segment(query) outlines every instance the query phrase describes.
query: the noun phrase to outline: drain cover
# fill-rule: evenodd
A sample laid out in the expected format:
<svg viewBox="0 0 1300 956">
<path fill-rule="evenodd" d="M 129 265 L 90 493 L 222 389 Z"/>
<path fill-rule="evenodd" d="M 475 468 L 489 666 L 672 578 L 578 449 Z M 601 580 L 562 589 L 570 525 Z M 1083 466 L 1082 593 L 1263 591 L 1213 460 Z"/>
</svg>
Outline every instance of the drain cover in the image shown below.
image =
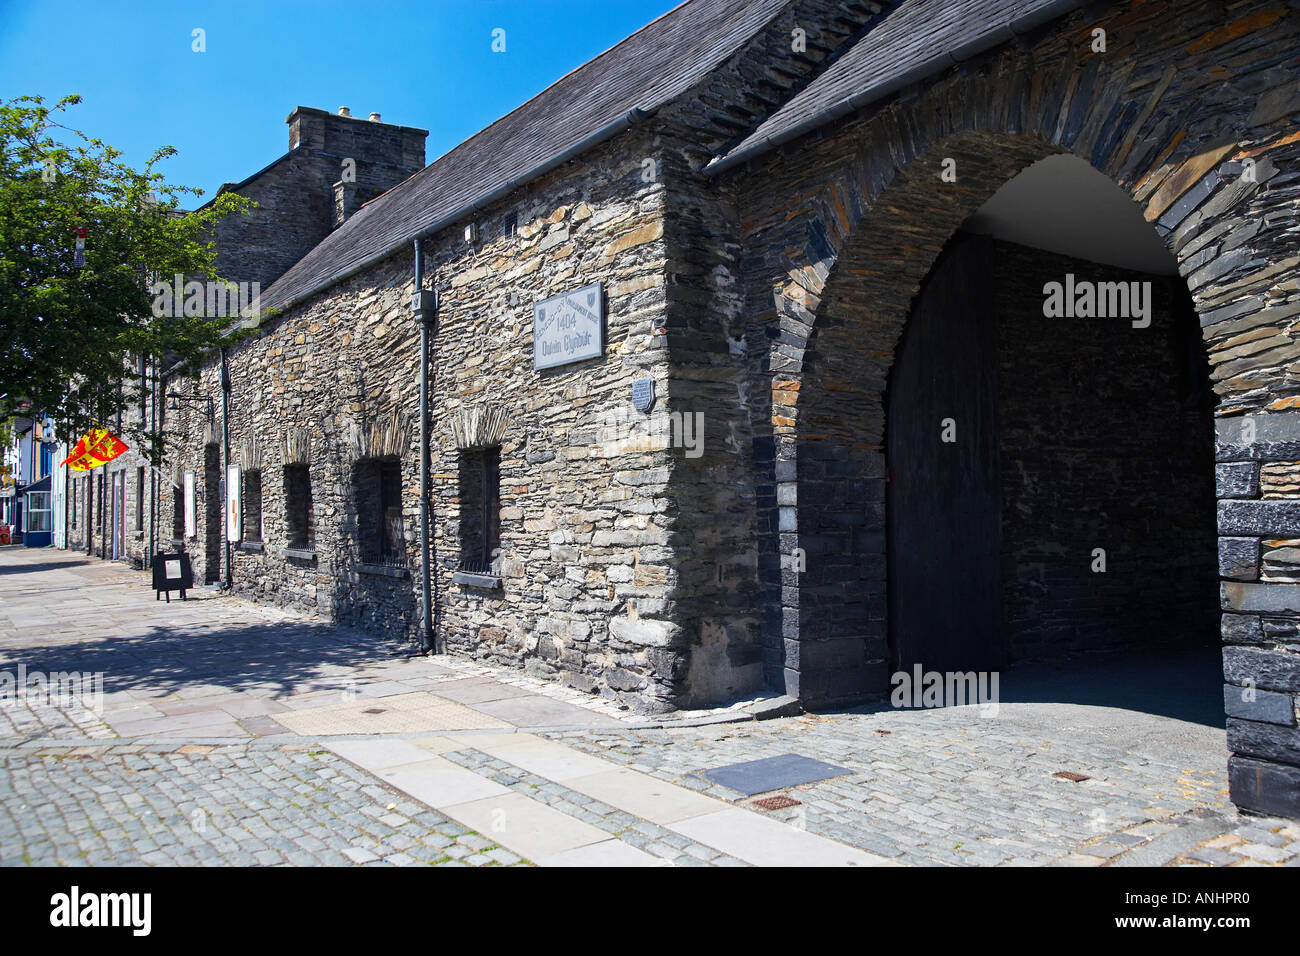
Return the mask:
<svg viewBox="0 0 1300 956">
<path fill-rule="evenodd" d="M 765 810 L 771 811 L 801 805 L 800 801 L 793 799 L 786 795 L 778 795 L 766 798 L 763 798 L 753 801 L 753 805 Z"/>
<path fill-rule="evenodd" d="M 386 712 L 386 708 L 368 708 L 363 711 L 364 713 L 371 714 L 380 714 Z"/>
<path fill-rule="evenodd" d="M 739 763 L 704 771 L 704 776 L 713 782 L 751 796 L 757 794 L 853 773 L 851 770 L 794 754 L 787 754 L 774 757 Z"/>
</svg>

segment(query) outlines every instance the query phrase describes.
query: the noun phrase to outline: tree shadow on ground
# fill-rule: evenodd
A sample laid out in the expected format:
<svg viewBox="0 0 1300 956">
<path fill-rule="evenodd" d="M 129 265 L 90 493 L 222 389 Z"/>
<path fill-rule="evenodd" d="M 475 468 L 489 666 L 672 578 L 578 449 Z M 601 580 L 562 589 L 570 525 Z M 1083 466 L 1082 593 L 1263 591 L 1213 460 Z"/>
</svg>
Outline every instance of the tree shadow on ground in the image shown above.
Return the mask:
<svg viewBox="0 0 1300 956">
<path fill-rule="evenodd" d="M 207 625 L 199 623 L 176 626 L 150 626 L 142 634 L 59 645 L 35 643 L 9 652 L 14 664 L 23 663 L 29 671 L 103 673 L 105 693 L 150 690 L 156 697 L 214 685 L 226 687 L 230 692 L 257 691 L 272 697 L 343 687 L 349 669 L 417 656 L 416 648 L 385 638 L 346 631 L 324 622 L 292 621 Z"/>
</svg>

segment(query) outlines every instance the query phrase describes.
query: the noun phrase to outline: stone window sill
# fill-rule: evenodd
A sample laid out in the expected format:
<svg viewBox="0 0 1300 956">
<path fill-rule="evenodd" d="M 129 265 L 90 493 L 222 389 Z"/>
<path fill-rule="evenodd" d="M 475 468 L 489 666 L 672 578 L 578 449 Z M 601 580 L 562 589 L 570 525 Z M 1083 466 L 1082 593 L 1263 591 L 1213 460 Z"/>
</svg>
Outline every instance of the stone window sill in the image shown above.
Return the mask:
<svg viewBox="0 0 1300 956">
<path fill-rule="evenodd" d="M 246 540 L 239 543 L 239 549 L 247 552 L 260 553 L 264 552 L 264 543 L 260 541 L 256 541 Z"/>
<path fill-rule="evenodd" d="M 409 578 L 409 572 L 407 568 L 394 567 L 362 563 L 355 563 L 352 568 L 359 573 L 378 576 L 382 576 L 396 578 Z"/>
<path fill-rule="evenodd" d="M 315 560 L 315 554 L 314 548 L 284 548 L 281 553 L 282 557 L 308 561 Z"/>
<path fill-rule="evenodd" d="M 458 584 L 485 589 L 499 589 L 503 586 L 500 575 L 474 573 L 461 571 L 455 571 L 453 575 L 453 582 Z"/>
</svg>

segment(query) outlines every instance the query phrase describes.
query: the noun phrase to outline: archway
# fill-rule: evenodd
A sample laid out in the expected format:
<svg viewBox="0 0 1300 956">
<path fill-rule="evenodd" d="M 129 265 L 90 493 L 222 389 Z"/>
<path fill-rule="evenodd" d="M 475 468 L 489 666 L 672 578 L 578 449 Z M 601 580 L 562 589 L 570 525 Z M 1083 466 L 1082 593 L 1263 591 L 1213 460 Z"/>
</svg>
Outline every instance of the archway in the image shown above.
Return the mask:
<svg viewBox="0 0 1300 956">
<path fill-rule="evenodd" d="M 808 558 L 799 591 L 801 687 L 808 702 L 834 704 L 882 695 L 900 664 L 924 663 L 942 670 L 979 669 L 1066 652 L 1133 645 L 1138 631 L 1180 629 L 1189 615 L 1199 643 L 1214 634 L 1213 401 L 1193 306 L 1171 256 L 1153 273 L 1147 260 L 1140 271 L 1012 242 L 1002 236 L 1023 223 L 995 222 L 1001 194 L 1048 166 L 1064 194 L 1078 189 L 1061 170 L 1084 162 L 1027 136 L 953 136 L 900 172 L 871 214 L 872 227 L 850 238 L 830 274 L 804 358 L 798 426 L 798 539 Z M 1090 284 L 1104 291 L 1099 308 L 1154 310 L 1151 316 L 1074 314 L 1075 294 Z M 1045 317 L 1044 287 L 1054 279 L 1071 298 L 1067 314 Z M 1117 186 L 1091 170 L 1120 200 L 1159 250 L 1161 239 Z M 946 479 L 920 450 L 963 460 Z M 956 184 L 942 188 L 944 159 L 965 156 Z M 1033 372 L 1034 382 L 1017 393 L 997 382 Z M 890 502 L 912 508 L 911 526 L 895 524 Z M 1108 294 L 1145 289 L 1143 298 L 1110 305 Z M 955 636 L 961 629 L 983 631 L 978 650 Z M 992 236 L 956 242 L 965 223 Z M 1005 441 L 996 423 L 1009 411 L 1017 417 Z M 899 363 L 924 340 L 928 353 L 910 365 Z M 998 346 L 1000 337 L 1033 342 L 1028 350 Z M 896 428 L 910 419 L 918 431 L 902 438 Z M 1112 373 L 1101 382 L 1087 378 L 1110 365 Z M 1113 488 L 1124 481 L 1134 485 L 1127 497 Z M 1036 396 L 1055 405 L 1034 413 Z M 1071 236 L 1070 222 L 1056 222 L 1060 235 Z M 898 485 L 899 468 L 909 469 L 906 488 Z M 1187 427 L 1162 433 L 1173 420 Z"/>
<path fill-rule="evenodd" d="M 893 671 L 994 671 L 1013 664 L 1012 694 L 1044 693 L 1016 680 L 1016 662 L 1066 660 L 1077 683 L 1051 690 L 1054 700 L 1098 701 L 1224 724 L 1216 702 L 1218 625 L 1212 391 L 1194 305 L 1160 239 L 1119 189 L 1076 157 L 1060 154 L 1034 164 L 998 190 L 951 240 L 920 288 L 891 369 L 886 401 L 888 634 Z M 1196 699 L 1174 700 L 1133 690 L 1147 681 L 1157 647 L 1164 667 L 1192 681 Z M 1115 684 L 1128 651 L 1127 697 Z M 1085 678 L 1105 672 L 1101 687 Z"/>
<path fill-rule="evenodd" d="M 1291 326 L 1300 304 L 1294 293 L 1300 261 L 1294 250 L 1294 184 L 1284 172 L 1300 160 L 1292 80 L 1283 66 L 1255 78 L 1216 72 L 1211 65 L 1245 50 L 1291 62 L 1300 21 L 1277 10 L 1222 25 L 1179 18 L 1171 4 L 1122 6 L 999 49 L 886 102 L 839 113 L 840 118 L 752 168 L 734 190 L 744 217 L 744 259 L 753 391 L 763 396 L 753 415 L 765 675 L 769 683 L 815 708 L 880 695 L 890 675 L 886 515 L 886 387 L 912 301 L 948 240 L 1001 186 L 1036 161 L 1067 152 L 1087 162 L 1143 208 L 1144 218 L 1174 257 L 1194 301 L 1217 403 L 1214 413 L 1224 696 L 1233 801 L 1253 809 L 1294 814 L 1300 805 L 1300 777 L 1292 725 L 1300 606 L 1288 543 L 1300 535 L 1300 493 L 1292 480 L 1300 453 L 1300 381 L 1291 372 L 1297 357 Z M 1127 43 L 1103 56 L 1090 55 L 1084 36 L 1098 24 Z M 1247 697 L 1257 687 L 1273 696 Z"/>
</svg>

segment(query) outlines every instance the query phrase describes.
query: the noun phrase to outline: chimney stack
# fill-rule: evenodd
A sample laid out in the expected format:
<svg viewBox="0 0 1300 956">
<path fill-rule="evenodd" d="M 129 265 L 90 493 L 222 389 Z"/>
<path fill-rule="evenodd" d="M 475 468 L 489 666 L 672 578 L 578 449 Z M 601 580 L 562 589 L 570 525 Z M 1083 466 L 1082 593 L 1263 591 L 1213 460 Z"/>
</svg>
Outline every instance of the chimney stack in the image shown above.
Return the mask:
<svg viewBox="0 0 1300 956">
<path fill-rule="evenodd" d="M 369 121 L 374 122 L 381 122 L 381 114 L 378 112 L 371 112 L 369 115 Z"/>
<path fill-rule="evenodd" d="M 349 107 L 345 106 L 340 106 L 338 109 L 338 115 L 346 117 L 350 117 L 351 115 Z"/>
</svg>

